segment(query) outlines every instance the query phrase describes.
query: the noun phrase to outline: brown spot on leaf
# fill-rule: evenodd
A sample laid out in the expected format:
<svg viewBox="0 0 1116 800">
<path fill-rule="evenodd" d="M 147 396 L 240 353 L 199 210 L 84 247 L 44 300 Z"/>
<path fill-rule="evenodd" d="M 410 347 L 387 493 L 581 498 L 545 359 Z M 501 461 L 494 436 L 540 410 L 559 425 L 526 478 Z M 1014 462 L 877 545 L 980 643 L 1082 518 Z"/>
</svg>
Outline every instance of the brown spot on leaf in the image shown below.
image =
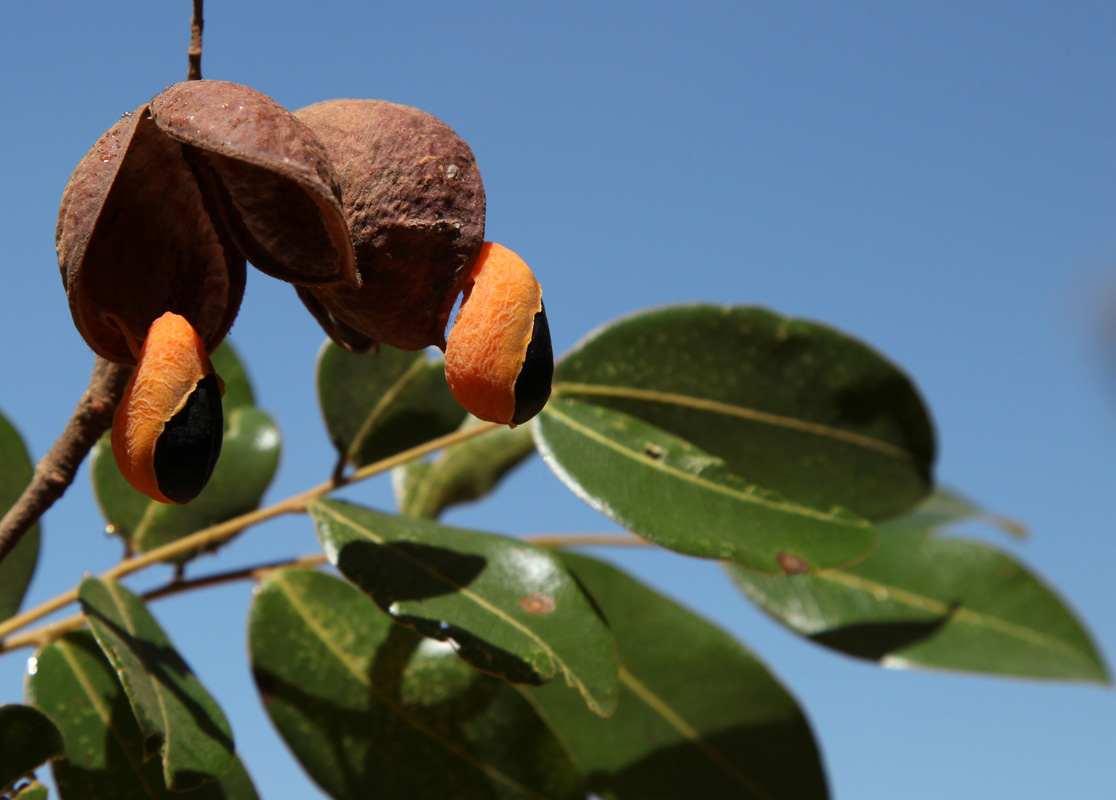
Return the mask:
<svg viewBox="0 0 1116 800">
<path fill-rule="evenodd" d="M 777 562 L 786 575 L 799 575 L 809 573 L 809 566 L 806 560 L 800 557 L 791 555 L 784 552 L 779 552 L 776 557 Z"/>
<path fill-rule="evenodd" d="M 544 593 L 532 593 L 523 596 L 519 600 L 519 605 L 521 609 L 528 613 L 541 616 L 552 613 L 555 609 L 555 602 L 552 596 Z"/>
</svg>

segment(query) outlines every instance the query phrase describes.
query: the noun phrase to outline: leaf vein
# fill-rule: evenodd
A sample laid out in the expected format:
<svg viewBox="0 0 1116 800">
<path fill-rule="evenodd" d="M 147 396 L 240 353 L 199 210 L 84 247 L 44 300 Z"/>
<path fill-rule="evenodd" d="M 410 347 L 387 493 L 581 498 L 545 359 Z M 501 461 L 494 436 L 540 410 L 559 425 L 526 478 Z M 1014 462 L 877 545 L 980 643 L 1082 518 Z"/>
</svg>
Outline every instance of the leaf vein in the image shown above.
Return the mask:
<svg viewBox="0 0 1116 800">
<path fill-rule="evenodd" d="M 849 443 L 890 457 L 907 461 L 912 460 L 912 454 L 901 448 L 878 439 L 831 426 L 713 400 L 676 393 L 625 387 L 578 383 L 559 383 L 554 386 L 557 393 L 566 394 L 625 398 L 663 404 L 670 404 L 771 425 Z"/>
<path fill-rule="evenodd" d="M 846 572 L 833 571 L 820 573 L 814 577 L 842 584 L 853 589 L 875 595 L 882 590 L 891 599 L 944 616 L 950 614 L 954 620 L 988 628 L 1030 643 L 1066 653 L 1080 659 L 1080 652 L 1066 641 L 987 613 L 974 610 L 963 605 L 956 607 L 931 597 Z"/>
<path fill-rule="evenodd" d="M 871 527 L 871 523 L 866 520 L 854 519 L 838 519 L 834 512 L 823 512 L 783 500 L 777 501 L 754 493 L 756 488 L 753 484 L 742 490 L 712 481 L 659 462 L 653 462 L 652 468 L 703 488 L 738 499 L 742 501 L 807 518 L 845 525 L 849 527 Z M 557 418 L 571 428 L 629 459 L 648 467 L 647 461 L 636 452 L 614 441 L 556 409 L 553 403 L 544 408 L 545 413 Z"/>
<path fill-rule="evenodd" d="M 623 684 L 633 691 L 644 703 L 696 746 L 712 761 L 734 780 L 755 797 L 761 800 L 770 800 L 770 795 L 743 773 L 718 749 L 712 745 L 694 728 L 671 708 L 667 703 L 621 665 L 620 678 Z"/>
<path fill-rule="evenodd" d="M 82 670 L 70 651 L 71 645 L 67 642 L 59 640 L 57 645 L 62 655 L 90 700 L 92 706 L 117 744 L 147 796 L 155 799 L 159 796 L 148 781 L 140 763 L 125 742 L 117 728 L 111 724 L 111 711 L 105 707 L 100 696 L 90 682 L 88 677 Z"/>
<path fill-rule="evenodd" d="M 374 684 L 361 664 L 338 647 L 334 640 L 320 624 L 312 611 L 300 601 L 293 590 L 280 578 L 275 581 L 291 605 L 309 627 L 311 631 L 360 683 L 364 685 L 373 695 L 399 718 L 421 734 L 427 737 L 471 766 L 529 797 L 545 800 L 545 798 L 488 763 L 477 760 L 471 753 L 407 713 L 405 707 Z"/>
</svg>

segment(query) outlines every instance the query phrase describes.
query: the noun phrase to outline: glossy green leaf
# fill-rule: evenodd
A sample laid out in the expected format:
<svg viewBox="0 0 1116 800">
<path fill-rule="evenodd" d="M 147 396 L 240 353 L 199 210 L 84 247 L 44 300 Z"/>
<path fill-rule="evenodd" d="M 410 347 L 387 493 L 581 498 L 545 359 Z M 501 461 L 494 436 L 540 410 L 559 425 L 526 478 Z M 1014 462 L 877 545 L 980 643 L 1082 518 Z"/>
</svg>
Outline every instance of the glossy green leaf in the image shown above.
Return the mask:
<svg viewBox="0 0 1116 800">
<path fill-rule="evenodd" d="M 219 781 L 205 784 L 191 792 L 170 792 L 164 786 L 162 765 L 159 759 L 144 760 L 144 739 L 116 673 L 89 632 L 81 631 L 60 637 L 37 652 L 29 667 L 28 699 L 59 724 L 66 744 L 66 757 L 51 763 L 61 800 L 88 800 L 94 798 L 116 800 L 257 800 L 257 795 L 240 761 L 235 759 Z"/>
<path fill-rule="evenodd" d="M 53 722 L 40 711 L 30 706 L 15 704 L 0 705 L 0 794 L 9 789 L 19 779 L 30 774 L 47 761 L 64 755 L 64 745 L 61 734 Z"/>
<path fill-rule="evenodd" d="M 592 710 L 607 717 L 615 708 L 618 676 L 615 646 L 610 630 L 572 576 L 552 553 L 509 537 L 442 526 L 434 522 L 387 515 L 345 503 L 327 500 L 314 502 L 309 508 L 328 559 L 397 621 L 432 639 L 451 642 L 460 656 L 479 669 L 514 682 L 540 685 L 562 673 L 569 685 L 577 687 Z"/>
<path fill-rule="evenodd" d="M 864 344 L 824 326 L 779 316 L 760 308 L 684 305 L 638 313 L 599 329 L 562 358 L 556 369 L 554 387 L 559 397 L 572 397 L 627 413 L 685 440 L 725 462 L 726 468 L 748 482 L 820 510 L 840 505 L 873 521 L 895 515 L 911 507 L 928 491 L 935 446 L 928 413 L 911 381 L 894 365 Z"/>
<path fill-rule="evenodd" d="M 562 557 L 603 609 L 616 634 L 622 662 L 620 703 L 616 715 L 607 721 L 591 716 L 561 687 L 523 690 L 540 708 L 570 748 L 592 791 L 605 800 L 646 800 L 762 798 L 766 800 L 812 800 L 827 797 L 824 772 L 809 724 L 793 698 L 752 654 L 723 631 L 605 563 L 567 552 Z"/>
<path fill-rule="evenodd" d="M 514 428 L 500 427 L 484 435 L 447 448 L 431 461 L 415 461 L 393 470 L 393 486 L 400 511 L 407 516 L 434 519 L 450 506 L 479 499 L 491 492 L 503 477 L 535 450 L 530 425 L 521 425 Z M 461 427 L 466 428 L 481 424 L 479 420 L 469 416 Z"/>
<path fill-rule="evenodd" d="M 211 363 L 224 384 L 224 392 L 222 396 L 222 405 L 225 415 L 237 408 L 255 406 L 254 392 L 245 368 L 234 348 L 226 339 L 211 356 Z"/>
<path fill-rule="evenodd" d="M 98 643 L 116 671 L 142 731 L 144 758 L 160 755 L 167 788 L 176 791 L 188 791 L 220 777 L 232 762 L 234 756 L 231 730 L 221 710 L 177 652 L 141 599 L 114 582 L 88 577 L 79 586 L 79 598 L 83 611 Z"/>
<path fill-rule="evenodd" d="M 424 352 L 404 352 L 381 344 L 378 353 L 352 354 L 332 343 L 326 343 L 319 357 L 317 377 L 319 400 L 326 426 L 334 445 L 350 464 L 359 467 L 372 463 L 455 430 L 465 417 L 465 411 L 453 398 L 446 383 L 442 360 L 430 360 Z"/>
<path fill-rule="evenodd" d="M 721 460 L 668 433 L 624 413 L 573 399 L 560 399 L 549 402 L 537 424 L 542 455 L 564 482 L 601 512 L 650 541 L 669 549 L 695 556 L 731 560 L 747 568 L 765 573 L 828 569 L 849 565 L 867 556 L 878 538 L 873 524 L 839 509 L 820 512 L 745 483 L 727 470 Z"/>
<path fill-rule="evenodd" d="M 162 504 L 152 500 L 131 487 L 119 472 L 114 459 L 108 434 L 93 448 L 91 469 L 97 500 L 113 531 L 129 542 L 136 551 L 145 552 L 170 543 L 201 529 L 257 508 L 278 469 L 281 451 L 281 432 L 268 414 L 254 407 L 241 406 L 226 413 L 224 441 L 218 463 L 208 484 L 196 499 L 185 505 Z M 178 560 L 193 557 L 195 553 Z"/>
<path fill-rule="evenodd" d="M 739 588 L 777 621 L 820 644 L 857 657 L 878 661 L 886 667 L 944 669 L 1036 678 L 1109 682 L 1108 672 L 1088 633 L 1057 595 L 1011 556 L 980 543 L 940 537 L 900 524 L 884 526 L 879 547 L 867 560 L 847 570 L 775 579 L 727 567 Z"/>
<path fill-rule="evenodd" d="M 278 730 L 307 772 L 330 796 L 339 800 L 438 798 L 490 800 L 529 798 L 584 798 L 578 779 L 563 749 L 527 702 L 508 684 L 474 670 L 457 658 L 448 644 L 425 638 L 391 621 L 367 597 L 345 581 L 311 571 L 287 569 L 270 574 L 257 591 L 250 617 L 249 637 L 253 672 L 267 709 Z"/>
<path fill-rule="evenodd" d="M 40 526 L 37 522 L 24 535 L 19 543 L 0 564 L 0 622 L 13 616 L 19 608 L 34 571 L 38 555 L 40 531 Z M 0 415 L 0 518 L 4 515 L 18 499 L 31 480 L 33 473 L 33 466 L 25 446 L 18 432 L 1 413 Z"/>
</svg>

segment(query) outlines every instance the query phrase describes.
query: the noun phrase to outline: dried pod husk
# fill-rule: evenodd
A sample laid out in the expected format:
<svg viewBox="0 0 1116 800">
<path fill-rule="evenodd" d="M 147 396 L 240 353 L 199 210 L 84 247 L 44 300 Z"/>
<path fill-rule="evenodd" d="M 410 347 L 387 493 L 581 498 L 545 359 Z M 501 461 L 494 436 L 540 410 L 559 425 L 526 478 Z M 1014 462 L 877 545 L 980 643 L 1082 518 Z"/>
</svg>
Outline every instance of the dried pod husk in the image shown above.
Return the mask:
<svg viewBox="0 0 1116 800">
<path fill-rule="evenodd" d="M 338 180 L 324 148 L 309 129 L 271 99 L 247 87 L 216 81 L 200 81 L 173 86 L 116 123 L 78 164 L 64 192 L 56 234 L 59 263 L 76 327 L 95 352 L 117 363 L 135 363 L 135 343 L 162 313 L 170 310 L 188 319 L 210 352 L 221 342 L 236 316 L 245 285 L 245 257 L 275 276 L 298 283 L 356 282 L 354 256 L 339 198 Z"/>
<path fill-rule="evenodd" d="M 354 258 L 347 225 L 341 206 L 338 179 L 324 147 L 307 127 L 271 98 L 246 86 L 222 81 L 198 80 L 173 85 L 150 101 L 152 119 L 166 135 L 182 143 L 187 161 L 216 200 L 227 230 L 252 264 L 272 276 L 297 284 L 336 282 L 356 283 Z"/>
<path fill-rule="evenodd" d="M 322 102 L 294 112 L 320 138 L 342 179 L 342 204 L 349 225 L 362 284 L 358 287 L 340 285 L 299 287 L 300 296 L 331 337 L 347 349 L 361 351 L 377 340 L 406 351 L 445 345 L 446 323 L 484 238 L 485 196 L 480 173 L 471 149 L 449 126 L 424 111 L 384 101 L 343 99 Z"/>
<path fill-rule="evenodd" d="M 56 234 L 59 263 L 75 325 L 91 348 L 99 355 L 117 363 L 135 364 L 135 342 L 143 337 L 153 321 L 168 310 L 187 318 L 209 351 L 215 349 L 230 328 L 238 310 L 245 284 L 245 259 L 236 247 L 231 246 L 205 207 L 200 189 L 181 154 L 181 146 L 161 133 L 148 114 L 146 104 L 124 116 L 94 146 L 78 164 L 64 192 Z"/>
</svg>

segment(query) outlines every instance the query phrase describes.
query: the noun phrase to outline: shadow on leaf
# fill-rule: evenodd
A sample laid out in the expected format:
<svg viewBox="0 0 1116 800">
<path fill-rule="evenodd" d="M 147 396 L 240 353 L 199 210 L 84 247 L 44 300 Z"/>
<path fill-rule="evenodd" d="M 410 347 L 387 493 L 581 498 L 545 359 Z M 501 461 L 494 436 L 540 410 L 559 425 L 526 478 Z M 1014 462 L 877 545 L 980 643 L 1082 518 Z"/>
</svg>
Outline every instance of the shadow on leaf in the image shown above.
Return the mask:
<svg viewBox="0 0 1116 800">
<path fill-rule="evenodd" d="M 377 649 L 365 679 L 368 688 L 365 700 L 343 708 L 265 670 L 254 670 L 254 678 L 273 718 L 306 770 L 331 796 L 342 800 L 369 797 L 458 797 L 470 800 L 493 800 L 504 795 L 491 784 L 491 774 L 513 766 L 499 764 L 472 743 L 471 735 L 492 725 L 491 716 L 503 684 L 479 673 L 465 683 L 423 680 L 414 674 L 417 652 L 423 640 L 416 632 L 395 624 Z"/>
<path fill-rule="evenodd" d="M 721 798 L 769 800 L 825 800 L 828 796 L 824 772 L 806 720 L 797 714 L 792 718 L 769 721 L 759 725 L 739 726 L 703 736 L 698 740 L 657 748 L 641 759 L 613 772 L 598 771 L 588 776 L 589 787 L 600 795 L 625 800 L 662 800 L 685 797 L 715 800 Z"/>
<path fill-rule="evenodd" d="M 438 614 L 420 615 L 421 607 L 401 608 L 400 604 L 453 595 L 468 586 L 481 575 L 488 563 L 484 557 L 418 543 L 403 541 L 380 544 L 356 540 L 343 545 L 336 561 L 340 571 L 371 597 L 377 605 L 397 621 L 427 638 L 451 642 L 460 657 L 477 669 L 512 682 L 538 686 L 549 680 L 523 659 L 495 645 L 461 625 L 444 620 Z M 467 617 L 472 600 L 462 597 L 461 617 Z"/>
<path fill-rule="evenodd" d="M 355 583 L 385 609 L 393 603 L 422 600 L 455 593 L 475 580 L 485 568 L 487 560 L 483 557 L 419 543 L 400 541 L 379 544 L 363 541 L 352 541 L 342 547 L 336 562 L 341 572 Z"/>
<path fill-rule="evenodd" d="M 874 661 L 878 661 L 898 651 L 918 643 L 935 635 L 951 618 L 952 612 L 934 620 L 915 622 L 867 622 L 837 627 L 811 634 L 809 638 L 817 643 L 853 656 Z"/>
<path fill-rule="evenodd" d="M 191 716 L 198 729 L 230 752 L 234 746 L 228 735 L 215 724 L 208 711 L 183 689 L 181 683 L 192 676 L 191 670 L 173 646 L 155 644 L 145 639 L 138 638 L 92 607 L 83 602 L 82 607 L 86 616 L 94 618 L 101 624 L 110 629 L 119 642 L 134 654 L 152 680 L 174 695 Z M 183 785 L 195 785 L 214 779 L 211 775 L 182 771 L 179 775 Z M 162 737 L 154 736 L 144 743 L 145 751 L 150 755 L 156 754 L 162 743 Z"/>
</svg>

